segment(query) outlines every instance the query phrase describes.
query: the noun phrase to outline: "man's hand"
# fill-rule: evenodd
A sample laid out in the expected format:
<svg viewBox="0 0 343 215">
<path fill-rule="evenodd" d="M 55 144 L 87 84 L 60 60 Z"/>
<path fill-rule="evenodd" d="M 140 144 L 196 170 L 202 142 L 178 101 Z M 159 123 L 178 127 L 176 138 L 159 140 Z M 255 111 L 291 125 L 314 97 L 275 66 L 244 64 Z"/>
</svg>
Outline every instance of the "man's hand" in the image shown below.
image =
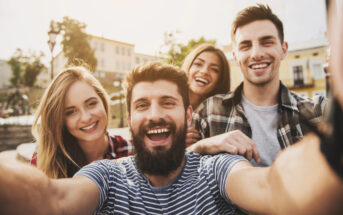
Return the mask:
<svg viewBox="0 0 343 215">
<path fill-rule="evenodd" d="M 223 152 L 227 152 L 231 154 L 236 154 L 241 155 L 245 157 L 250 161 L 253 157 L 256 162 L 260 162 L 260 156 L 255 143 L 247 136 L 239 130 L 236 130 L 218 135 L 201 140 L 189 147 L 187 149 L 201 154 L 217 154 Z M 188 132 L 187 135 L 188 138 Z"/>
</svg>

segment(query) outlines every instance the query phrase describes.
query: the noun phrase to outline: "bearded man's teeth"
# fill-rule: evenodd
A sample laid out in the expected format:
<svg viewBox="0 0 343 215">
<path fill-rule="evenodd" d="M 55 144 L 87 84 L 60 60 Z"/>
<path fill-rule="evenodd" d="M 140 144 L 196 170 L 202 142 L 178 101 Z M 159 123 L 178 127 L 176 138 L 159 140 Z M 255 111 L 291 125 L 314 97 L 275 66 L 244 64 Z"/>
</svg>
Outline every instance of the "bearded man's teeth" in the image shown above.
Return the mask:
<svg viewBox="0 0 343 215">
<path fill-rule="evenodd" d="M 167 128 L 164 128 L 160 129 L 155 129 L 147 131 L 147 134 L 157 134 L 169 132 L 169 129 Z"/>
</svg>

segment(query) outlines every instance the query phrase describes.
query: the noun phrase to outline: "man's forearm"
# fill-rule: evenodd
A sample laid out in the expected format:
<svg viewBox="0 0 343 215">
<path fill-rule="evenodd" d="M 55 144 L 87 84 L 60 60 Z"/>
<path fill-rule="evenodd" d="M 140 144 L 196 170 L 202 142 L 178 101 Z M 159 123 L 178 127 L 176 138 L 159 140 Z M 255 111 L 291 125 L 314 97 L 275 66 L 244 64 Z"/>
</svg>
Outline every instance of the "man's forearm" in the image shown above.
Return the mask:
<svg viewBox="0 0 343 215">
<path fill-rule="evenodd" d="M 300 142 L 282 151 L 271 167 L 257 168 L 250 167 L 246 164 L 242 162 L 235 165 L 232 169 L 227 180 L 226 184 L 228 195 L 232 201 L 240 207 L 253 213 L 264 214 L 343 214 L 343 183 L 333 171 L 328 164 L 325 158 L 319 148 L 319 139 L 313 135 L 308 135 Z"/>
<path fill-rule="evenodd" d="M 15 162 L 9 162 L 3 159 L 0 159 L 0 206 L 0 214 L 54 214 L 57 202 L 55 202 L 48 196 L 55 196 L 50 192 L 55 192 L 51 188 L 51 182 L 44 173 L 35 168 L 28 165 Z"/>
<path fill-rule="evenodd" d="M 286 149 L 279 155 L 270 169 L 268 176 L 268 181 L 270 185 L 271 197 L 272 204 L 275 213 L 300 214 L 343 214 L 343 183 L 333 171 L 328 164 L 320 150 L 319 139 L 313 135 L 307 135 L 302 141 L 291 147 Z"/>
</svg>

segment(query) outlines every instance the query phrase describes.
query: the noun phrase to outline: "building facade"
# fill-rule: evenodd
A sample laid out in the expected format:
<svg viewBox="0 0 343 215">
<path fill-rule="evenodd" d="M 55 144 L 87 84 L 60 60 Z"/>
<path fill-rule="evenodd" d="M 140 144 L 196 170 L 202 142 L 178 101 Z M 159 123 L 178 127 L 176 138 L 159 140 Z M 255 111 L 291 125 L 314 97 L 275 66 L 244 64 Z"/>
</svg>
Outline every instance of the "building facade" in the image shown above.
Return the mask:
<svg viewBox="0 0 343 215">
<path fill-rule="evenodd" d="M 9 88 L 11 84 L 10 83 L 10 79 L 12 75 L 12 73 L 10 65 L 4 60 L 0 60 L 0 89 L 5 89 Z"/>
<path fill-rule="evenodd" d="M 101 37 L 90 35 L 89 44 L 93 48 L 97 62 L 98 60 L 96 71 L 95 69 L 94 76 L 96 77 L 104 84 L 113 84 L 114 81 L 121 80 L 125 75 L 129 71 L 137 64 L 145 62 L 149 62 L 159 60 L 159 58 L 155 56 L 137 53 L 135 52 L 134 48 L 135 48 L 134 44 L 127 43 L 113 40 Z M 54 67 L 54 75 L 58 74 L 59 72 L 63 71 L 68 60 L 63 56 L 63 52 L 60 52 L 54 59 L 53 65 Z"/>
</svg>

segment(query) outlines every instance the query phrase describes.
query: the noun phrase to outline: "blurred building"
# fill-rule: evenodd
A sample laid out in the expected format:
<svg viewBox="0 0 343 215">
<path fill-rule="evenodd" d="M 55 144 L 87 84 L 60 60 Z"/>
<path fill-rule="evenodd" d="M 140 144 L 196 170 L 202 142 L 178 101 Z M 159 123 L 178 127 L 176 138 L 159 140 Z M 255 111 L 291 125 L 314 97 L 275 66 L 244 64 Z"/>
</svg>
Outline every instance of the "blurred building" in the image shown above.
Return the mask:
<svg viewBox="0 0 343 215">
<path fill-rule="evenodd" d="M 281 62 L 279 74 L 280 80 L 291 90 L 298 93 L 303 96 L 312 97 L 315 95 L 321 95 L 326 96 L 326 82 L 324 70 L 324 66 L 326 62 L 326 48 L 328 44 L 326 39 L 319 39 L 296 43 L 289 44 L 289 47 L 287 57 Z M 243 79 L 243 75 L 241 74 L 240 69 L 234 61 L 232 54 L 232 45 L 228 45 L 223 48 L 226 54 L 230 64 L 231 74 L 231 90 L 235 89 L 240 84 Z"/>
<path fill-rule="evenodd" d="M 118 79 L 121 78 L 137 64 L 145 62 L 155 61 L 160 59 L 158 57 L 150 55 L 136 53 L 134 49 L 135 45 L 133 44 L 112 40 L 107 38 L 90 35 L 89 43 L 95 52 L 95 56 L 98 62 L 97 67 L 94 74 L 102 83 L 107 84 L 111 84 Z M 64 70 L 67 60 L 64 56 L 62 51 L 54 58 L 53 67 L 54 65 L 54 76 L 60 72 Z"/>
<path fill-rule="evenodd" d="M 5 89 L 9 88 L 11 84 L 10 83 L 10 79 L 12 75 L 11 67 L 10 66 L 7 62 L 8 61 L 2 60 L 0 58 L 0 89 Z"/>
</svg>

